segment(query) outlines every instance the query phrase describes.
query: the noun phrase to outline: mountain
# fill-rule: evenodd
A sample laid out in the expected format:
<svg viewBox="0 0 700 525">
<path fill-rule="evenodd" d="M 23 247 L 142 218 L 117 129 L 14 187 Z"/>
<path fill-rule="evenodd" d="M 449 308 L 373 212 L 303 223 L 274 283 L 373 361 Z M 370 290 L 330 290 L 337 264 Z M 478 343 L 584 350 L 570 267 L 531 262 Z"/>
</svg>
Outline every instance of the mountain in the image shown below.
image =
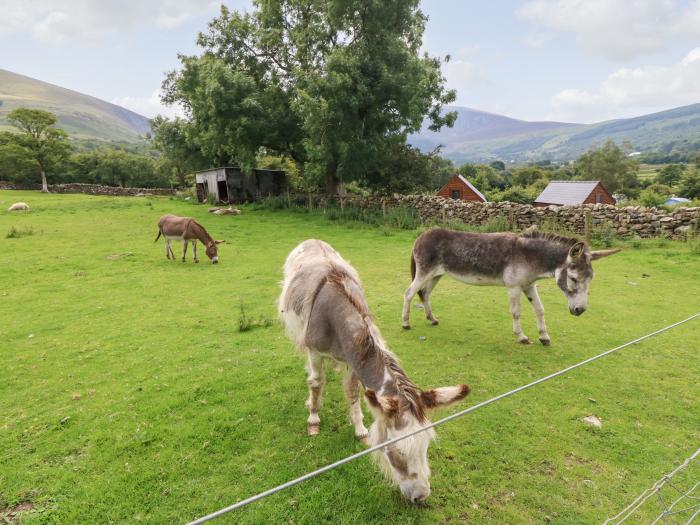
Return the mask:
<svg viewBox="0 0 700 525">
<path fill-rule="evenodd" d="M 670 151 L 674 149 L 700 149 L 700 103 L 637 117 L 609 121 L 593 124 L 578 124 L 551 122 L 528 122 L 465 108 L 447 108 L 458 111 L 459 116 L 453 129 L 445 128 L 438 133 L 424 131 L 409 138 L 409 142 L 424 151 L 429 151 L 442 144 L 442 154 L 457 163 L 470 162 L 489 162 L 495 160 L 526 162 L 545 160 L 565 161 L 577 158 L 593 144 L 601 144 L 610 138 L 618 143 L 629 141 L 637 151 Z M 464 119 L 466 123 L 460 126 L 460 119 Z"/>
<path fill-rule="evenodd" d="M 24 107 L 47 110 L 57 115 L 58 125 L 76 139 L 95 139 L 107 141 L 139 142 L 146 133 L 150 132 L 149 120 L 141 115 L 111 103 L 45 82 L 0 69 L 0 129 L 11 128 L 6 117 L 9 112 L 19 107 Z"/>
</svg>

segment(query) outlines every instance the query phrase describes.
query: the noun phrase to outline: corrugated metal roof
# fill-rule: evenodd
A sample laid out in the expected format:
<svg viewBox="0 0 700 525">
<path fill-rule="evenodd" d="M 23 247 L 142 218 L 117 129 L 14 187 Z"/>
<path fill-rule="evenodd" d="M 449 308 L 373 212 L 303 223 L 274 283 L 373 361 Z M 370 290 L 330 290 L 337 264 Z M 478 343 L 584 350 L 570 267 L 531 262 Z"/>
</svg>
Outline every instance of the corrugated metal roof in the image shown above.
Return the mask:
<svg viewBox="0 0 700 525">
<path fill-rule="evenodd" d="M 459 179 L 464 183 L 485 202 L 488 202 L 487 198 L 474 186 L 464 177 L 460 174 L 458 174 Z"/>
<path fill-rule="evenodd" d="M 581 204 L 592 192 L 599 183 L 599 181 L 551 181 L 548 185 L 537 198 L 534 202 L 539 203 L 562 205 L 570 205 Z"/>
</svg>

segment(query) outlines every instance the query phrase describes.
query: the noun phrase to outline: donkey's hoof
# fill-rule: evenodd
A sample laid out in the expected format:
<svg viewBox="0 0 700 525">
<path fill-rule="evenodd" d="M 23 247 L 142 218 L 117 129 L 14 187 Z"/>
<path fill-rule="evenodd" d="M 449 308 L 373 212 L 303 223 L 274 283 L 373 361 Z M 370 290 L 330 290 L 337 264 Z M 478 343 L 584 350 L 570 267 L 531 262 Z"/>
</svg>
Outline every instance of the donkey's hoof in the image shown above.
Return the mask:
<svg viewBox="0 0 700 525">
<path fill-rule="evenodd" d="M 539 338 L 540 343 L 545 346 L 550 346 L 551 344 L 551 340 L 548 338 Z"/>
<path fill-rule="evenodd" d="M 431 323 L 433 326 L 437 326 L 439 324 L 439 320 L 437 319 L 433 319 L 432 321 L 431 319 Z"/>
<path fill-rule="evenodd" d="M 411 326 L 408 324 L 403 324 L 402 327 L 405 330 L 410 330 Z"/>
<path fill-rule="evenodd" d="M 315 423 L 313 424 L 308 424 L 307 427 L 307 432 L 309 436 L 313 436 L 321 434 L 320 433 L 320 424 Z"/>
<path fill-rule="evenodd" d="M 529 338 L 525 337 L 526 338 L 519 339 L 519 343 L 523 345 L 528 345 L 533 343 L 531 342 Z"/>
<path fill-rule="evenodd" d="M 363 432 L 365 433 L 357 434 L 356 433 L 355 438 L 362 443 L 366 445 L 368 445 L 368 431 Z"/>
<path fill-rule="evenodd" d="M 195 258 L 194 263 L 199 263 L 199 261 L 200 260 L 196 259 Z"/>
</svg>

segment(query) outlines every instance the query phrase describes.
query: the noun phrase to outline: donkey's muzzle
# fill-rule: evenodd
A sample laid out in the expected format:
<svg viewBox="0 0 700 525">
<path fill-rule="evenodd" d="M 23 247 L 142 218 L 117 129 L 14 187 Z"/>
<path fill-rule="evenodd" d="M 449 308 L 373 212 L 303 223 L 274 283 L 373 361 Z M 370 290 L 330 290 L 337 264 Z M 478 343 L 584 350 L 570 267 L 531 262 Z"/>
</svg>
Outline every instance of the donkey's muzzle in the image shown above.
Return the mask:
<svg viewBox="0 0 700 525">
<path fill-rule="evenodd" d="M 579 316 L 586 311 L 584 307 L 573 307 L 575 308 L 570 308 L 570 311 L 572 315 Z"/>
</svg>

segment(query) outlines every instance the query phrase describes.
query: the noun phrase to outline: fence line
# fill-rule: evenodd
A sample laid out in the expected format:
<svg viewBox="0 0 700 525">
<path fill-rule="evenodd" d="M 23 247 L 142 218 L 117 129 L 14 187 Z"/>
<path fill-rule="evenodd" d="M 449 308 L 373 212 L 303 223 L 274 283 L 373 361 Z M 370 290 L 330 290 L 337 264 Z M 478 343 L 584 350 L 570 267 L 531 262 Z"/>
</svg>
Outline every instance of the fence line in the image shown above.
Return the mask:
<svg viewBox="0 0 700 525">
<path fill-rule="evenodd" d="M 308 473 L 282 484 L 245 499 L 188 523 L 188 525 L 199 525 L 206 522 L 238 509 L 336 468 L 402 440 L 460 417 L 505 398 L 559 376 L 627 347 L 648 339 L 694 319 L 700 316 L 699 312 L 687 318 L 592 357 L 534 381 L 474 405 L 416 430 L 374 446 Z"/>
<path fill-rule="evenodd" d="M 698 508 L 697 512 L 693 514 L 687 523 L 690 523 L 700 512 L 700 505 L 695 506 L 677 511 L 672 510 L 678 502 L 685 498 L 700 500 L 700 498 L 695 496 L 689 496 L 700 485 L 700 481 L 687 491 L 683 491 L 674 486 L 670 481 L 676 474 L 684 469 L 696 458 L 700 455 L 700 447 L 694 453 L 669 474 L 665 475 L 642 493 L 625 508 L 616 515 L 606 520 L 602 525 L 619 525 L 623 523 L 630 517 L 652 496 L 656 495 L 664 509 L 661 515 L 654 520 L 652 525 L 656 524 L 661 520 L 667 524 L 666 517 L 671 515 L 689 511 Z M 674 501 L 668 506 L 659 491 L 667 484 L 670 485 L 682 495 Z"/>
</svg>

